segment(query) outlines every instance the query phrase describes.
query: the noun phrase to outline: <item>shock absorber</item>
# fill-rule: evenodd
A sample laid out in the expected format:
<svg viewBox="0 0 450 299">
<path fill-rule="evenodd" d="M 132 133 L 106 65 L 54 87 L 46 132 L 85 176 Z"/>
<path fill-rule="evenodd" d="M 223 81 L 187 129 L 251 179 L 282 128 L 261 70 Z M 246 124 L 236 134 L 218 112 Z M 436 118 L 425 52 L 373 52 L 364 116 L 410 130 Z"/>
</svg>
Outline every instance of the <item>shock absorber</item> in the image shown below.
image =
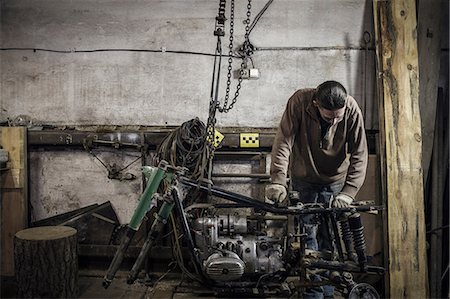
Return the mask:
<svg viewBox="0 0 450 299">
<path fill-rule="evenodd" d="M 348 220 L 349 213 L 343 213 L 340 219 L 339 223 L 343 242 L 344 242 L 345 247 L 347 254 L 347 258 L 356 261 L 354 255 L 352 239 L 352 232 L 351 232 Z"/>
<path fill-rule="evenodd" d="M 363 231 L 363 227 L 360 214 L 358 213 L 354 213 L 348 217 L 348 221 L 351 232 L 352 232 L 354 245 L 356 253 L 358 257 L 358 262 L 361 268 L 363 269 L 364 268 L 367 261 L 367 258 L 365 252 L 366 247 L 364 234 Z"/>
</svg>

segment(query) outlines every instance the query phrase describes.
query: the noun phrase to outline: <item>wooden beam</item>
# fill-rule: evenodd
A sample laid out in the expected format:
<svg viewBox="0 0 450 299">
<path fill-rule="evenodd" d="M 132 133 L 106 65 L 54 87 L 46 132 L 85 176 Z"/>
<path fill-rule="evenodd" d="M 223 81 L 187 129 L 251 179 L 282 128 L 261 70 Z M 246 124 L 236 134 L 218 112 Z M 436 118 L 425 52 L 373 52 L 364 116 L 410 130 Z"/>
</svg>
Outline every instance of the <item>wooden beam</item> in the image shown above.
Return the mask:
<svg viewBox="0 0 450 299">
<path fill-rule="evenodd" d="M 430 209 L 430 230 L 433 231 L 429 236 L 429 250 L 432 254 L 429 255 L 430 298 L 440 298 L 442 290 L 442 280 L 441 280 L 443 261 L 443 233 L 442 228 L 443 224 L 443 215 L 445 196 L 444 197 L 445 187 L 445 182 L 448 178 L 447 176 L 449 159 L 448 154 L 448 130 L 444 129 L 449 125 L 445 120 L 444 114 L 448 111 L 448 104 L 444 98 L 442 88 L 438 94 L 436 121 L 432 156 L 430 168 L 430 184 L 429 201 L 428 205 Z"/>
<path fill-rule="evenodd" d="M 441 45 L 441 19 L 444 8 L 444 0 L 418 0 L 418 42 L 419 64 L 420 75 L 419 90 L 419 100 L 421 120 L 423 148 L 422 158 L 422 162 L 424 177 L 424 185 L 427 181 L 428 171 L 431 161 L 433 139 L 436 113 L 436 109 L 438 93 L 438 83 L 440 71 Z"/>
<path fill-rule="evenodd" d="M 378 83 L 378 93 L 380 109 L 380 146 L 383 193 L 384 202 L 386 206 L 387 259 L 388 263 L 387 284 L 387 297 L 396 298 L 426 298 L 428 293 L 423 192 L 422 159 L 422 144 L 419 102 L 419 76 L 418 65 L 416 9 L 415 0 L 374 0 L 374 17 L 376 36 Z"/>
<path fill-rule="evenodd" d="M 2 127 L 0 130 L 0 145 L 9 152 L 9 161 L 7 165 L 7 169 L 1 172 L 1 263 L 1 275 L 8 276 L 14 276 L 14 255 L 13 240 L 15 233 L 27 227 L 28 225 L 28 215 L 27 160 L 27 133 L 25 127 Z"/>
</svg>

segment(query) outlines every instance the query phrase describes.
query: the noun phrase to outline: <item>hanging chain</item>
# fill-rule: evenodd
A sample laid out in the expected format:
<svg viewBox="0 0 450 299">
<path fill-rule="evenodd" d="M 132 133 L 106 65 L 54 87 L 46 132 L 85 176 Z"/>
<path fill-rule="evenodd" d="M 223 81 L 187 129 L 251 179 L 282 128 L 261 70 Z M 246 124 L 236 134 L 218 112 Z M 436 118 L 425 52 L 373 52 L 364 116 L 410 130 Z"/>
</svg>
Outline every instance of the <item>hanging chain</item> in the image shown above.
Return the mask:
<svg viewBox="0 0 450 299">
<path fill-rule="evenodd" d="M 226 89 L 226 93 L 224 98 L 224 102 L 222 107 L 218 104 L 217 108 L 221 113 L 224 112 L 226 113 L 233 108 L 237 100 L 243 79 L 243 69 L 247 68 L 247 64 L 249 53 L 249 44 L 250 46 L 249 37 L 250 28 L 251 6 L 251 0 L 248 0 L 246 16 L 245 24 L 245 28 L 244 43 L 242 47 L 243 56 L 242 57 L 241 68 L 239 72 L 239 77 L 234 96 L 229 105 L 228 104 L 230 96 L 231 82 L 232 72 L 233 52 L 234 30 L 234 5 L 235 1 L 231 0 L 230 9 L 230 27 L 229 48 L 228 69 L 227 76 Z"/>
</svg>

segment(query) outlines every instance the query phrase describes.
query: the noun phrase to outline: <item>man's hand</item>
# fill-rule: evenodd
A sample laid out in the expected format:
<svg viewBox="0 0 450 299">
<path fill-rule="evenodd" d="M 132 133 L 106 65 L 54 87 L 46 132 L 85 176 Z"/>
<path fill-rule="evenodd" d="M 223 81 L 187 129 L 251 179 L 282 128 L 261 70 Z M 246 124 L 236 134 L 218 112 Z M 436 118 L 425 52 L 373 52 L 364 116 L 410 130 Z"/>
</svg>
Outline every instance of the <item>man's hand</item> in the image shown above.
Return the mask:
<svg viewBox="0 0 450 299">
<path fill-rule="evenodd" d="M 287 196 L 287 191 L 285 187 L 283 185 L 279 184 L 271 184 L 267 186 L 266 187 L 265 191 L 266 199 L 270 200 L 274 202 L 281 202 L 285 200 Z"/>
<path fill-rule="evenodd" d="M 353 201 L 353 198 L 345 194 L 340 193 L 332 200 L 331 205 L 334 208 L 342 208 L 349 207 Z"/>
</svg>

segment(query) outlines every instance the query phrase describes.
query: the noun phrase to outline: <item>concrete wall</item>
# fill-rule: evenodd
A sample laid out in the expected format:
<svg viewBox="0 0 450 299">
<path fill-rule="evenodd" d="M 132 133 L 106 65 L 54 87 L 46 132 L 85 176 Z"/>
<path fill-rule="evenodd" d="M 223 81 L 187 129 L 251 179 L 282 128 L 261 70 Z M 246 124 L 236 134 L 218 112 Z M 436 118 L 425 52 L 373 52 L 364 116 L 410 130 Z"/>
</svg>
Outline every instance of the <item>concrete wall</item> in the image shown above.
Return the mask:
<svg viewBox="0 0 450 299">
<path fill-rule="evenodd" d="M 206 121 L 210 90 L 213 58 L 209 56 L 163 53 L 122 52 L 68 53 L 10 50 L 1 52 L 1 119 L 13 118 L 19 115 L 29 115 L 36 123 L 55 124 L 178 125 L 182 122 L 196 116 Z M 363 92 L 364 51 L 352 49 L 338 50 L 363 46 L 363 33 L 367 30 L 373 35 L 371 0 L 278 0 L 273 2 L 249 36 L 255 47 L 332 47 L 326 50 L 283 50 L 257 51 L 253 56 L 254 65 L 262 72 L 260 80 L 244 81 L 235 111 L 218 117 L 220 126 L 275 127 L 288 98 L 297 88 L 314 87 L 326 79 L 340 80 L 362 105 L 367 101 L 367 114 L 372 115 L 376 108 L 371 104 L 373 96 L 373 51 L 369 51 L 367 66 L 367 93 Z M 1 48 L 41 48 L 53 50 L 132 49 L 161 49 L 213 53 L 217 40 L 212 34 L 219 1 L 204 0 L 126 1 L 109 0 L 97 1 L 41 0 L 3 0 L 1 11 Z M 243 23 L 247 1 L 236 1 L 235 47 L 243 43 Z M 253 0 L 252 5 L 252 17 L 258 13 L 267 1 Z M 227 53 L 228 35 L 223 38 L 223 50 Z M 374 126 L 371 116 L 367 118 L 368 128 Z M 225 68 L 222 74 L 222 84 L 226 79 Z"/>
<path fill-rule="evenodd" d="M 216 42 L 213 32 L 219 1 L 203 0 L 138 0 L 134 1 L 100 0 L 96 1 L 82 0 L 1 0 L 1 47 L 6 50 L 0 51 L 1 75 L 0 108 L 0 122 L 27 114 L 35 124 L 68 125 L 177 125 L 196 116 L 206 122 L 209 100 L 213 60 L 212 56 L 185 54 L 119 51 L 76 53 L 71 51 L 102 49 L 141 49 L 214 53 Z M 218 126 L 247 127 L 276 127 L 288 98 L 297 88 L 314 87 L 326 80 L 332 79 L 341 81 L 366 112 L 366 128 L 377 128 L 377 110 L 373 104 L 374 84 L 374 50 L 363 51 L 363 33 L 367 30 L 372 37 L 369 47 L 373 48 L 372 1 L 368 0 L 275 0 L 251 33 L 250 40 L 257 48 L 286 47 L 297 47 L 291 50 L 285 49 L 256 51 L 252 57 L 254 65 L 261 73 L 260 80 L 244 81 L 235 109 L 226 114 L 218 115 Z M 30 155 L 30 197 L 33 208 L 33 218 L 37 220 L 93 203 L 101 203 L 111 199 L 122 222 L 128 222 L 141 189 L 140 180 L 123 182 L 108 180 L 105 169 L 87 152 L 33 151 Z M 246 1 L 236 1 L 235 46 L 242 45 Z M 106 161 L 127 164 L 131 158 L 119 152 L 103 154 Z M 232 183 L 222 180 L 232 190 L 255 195 L 242 180 Z M 229 172 L 247 171 L 248 165 L 218 165 L 218 171 Z M 266 5 L 267 0 L 252 0 L 252 18 Z M 20 50 L 16 48 L 25 48 L 70 51 L 66 53 L 46 51 Z M 224 88 L 226 64 L 223 63 L 221 99 L 224 95 Z M 223 49 L 227 54 L 228 32 L 223 41 Z M 138 164 L 129 170 L 138 175 Z M 237 82 L 233 78 L 232 95 Z"/>
</svg>

